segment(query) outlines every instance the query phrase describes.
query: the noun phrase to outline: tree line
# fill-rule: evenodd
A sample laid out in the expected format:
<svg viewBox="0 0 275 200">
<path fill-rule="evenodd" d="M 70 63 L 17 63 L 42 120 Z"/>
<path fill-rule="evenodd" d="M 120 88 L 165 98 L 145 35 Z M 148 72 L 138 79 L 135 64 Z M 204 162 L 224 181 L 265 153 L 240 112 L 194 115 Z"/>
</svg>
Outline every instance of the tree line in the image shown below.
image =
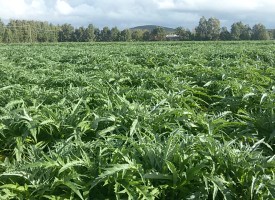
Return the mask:
<svg viewBox="0 0 275 200">
<path fill-rule="evenodd" d="M 202 17 L 194 30 L 191 30 L 181 27 L 175 29 L 174 33 L 167 33 L 163 27 L 157 27 L 150 31 L 146 30 L 134 30 L 128 29 L 120 30 L 116 27 L 110 28 L 106 26 L 101 30 L 90 23 L 87 27 L 80 27 L 76 28 L 69 24 L 55 25 L 48 22 L 44 22 L 29 20 L 10 20 L 8 24 L 6 26 L 0 18 L 0 42 L 7 43 L 42 42 L 90 42 L 95 41 L 100 42 L 123 41 L 153 41 L 176 40 L 186 41 L 197 40 L 201 41 L 214 40 L 262 40 L 275 39 L 275 30 L 267 30 L 263 24 L 255 24 L 252 28 L 247 24 L 240 22 L 233 23 L 230 30 L 225 27 L 221 27 L 219 19 L 215 18 L 208 18 Z"/>
</svg>

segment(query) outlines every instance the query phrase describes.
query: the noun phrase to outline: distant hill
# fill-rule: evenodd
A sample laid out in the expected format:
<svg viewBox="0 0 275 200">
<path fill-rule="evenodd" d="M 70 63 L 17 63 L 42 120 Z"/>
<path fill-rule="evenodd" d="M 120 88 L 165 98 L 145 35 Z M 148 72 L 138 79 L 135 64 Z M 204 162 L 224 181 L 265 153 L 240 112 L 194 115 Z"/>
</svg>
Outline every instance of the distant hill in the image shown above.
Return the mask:
<svg viewBox="0 0 275 200">
<path fill-rule="evenodd" d="M 144 26 L 139 26 L 131 28 L 129 29 L 132 30 L 146 30 L 151 31 L 155 28 L 157 27 L 161 27 L 166 31 L 164 32 L 171 33 L 175 31 L 175 29 L 167 27 L 160 26 L 154 25 L 142 25 Z"/>
</svg>

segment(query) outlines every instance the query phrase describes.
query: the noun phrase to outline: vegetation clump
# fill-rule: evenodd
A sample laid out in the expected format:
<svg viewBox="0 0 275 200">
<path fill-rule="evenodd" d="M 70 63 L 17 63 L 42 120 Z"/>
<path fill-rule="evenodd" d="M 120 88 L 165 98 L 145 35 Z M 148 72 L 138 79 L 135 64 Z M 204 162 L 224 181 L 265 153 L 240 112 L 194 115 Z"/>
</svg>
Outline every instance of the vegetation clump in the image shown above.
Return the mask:
<svg viewBox="0 0 275 200">
<path fill-rule="evenodd" d="M 165 43 L 84 43 L 5 45 L 0 46 L 0 199 L 229 199 L 275 199 L 275 157 L 274 153 L 275 131 L 275 73 L 274 66 L 275 44 L 271 42 L 167 42 Z"/>
</svg>

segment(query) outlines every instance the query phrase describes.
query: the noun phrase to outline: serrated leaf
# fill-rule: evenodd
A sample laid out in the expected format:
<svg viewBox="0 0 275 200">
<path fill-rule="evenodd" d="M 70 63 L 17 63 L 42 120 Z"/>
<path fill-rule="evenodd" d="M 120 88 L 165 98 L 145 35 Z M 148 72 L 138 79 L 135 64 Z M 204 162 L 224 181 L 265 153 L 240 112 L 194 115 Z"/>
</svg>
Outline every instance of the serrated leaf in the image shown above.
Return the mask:
<svg viewBox="0 0 275 200">
<path fill-rule="evenodd" d="M 112 126 L 111 126 L 98 132 L 98 134 L 99 136 L 104 137 L 106 133 L 107 133 L 111 132 L 115 130 L 120 126 L 114 125 Z"/>
<path fill-rule="evenodd" d="M 79 161 L 77 160 L 75 161 L 71 161 L 66 164 L 60 168 L 59 172 L 57 173 L 59 174 L 72 167 L 77 166 L 84 166 L 84 162 L 83 161 Z"/>
<path fill-rule="evenodd" d="M 92 182 L 91 187 L 92 188 L 94 187 L 99 183 L 105 180 L 105 178 L 106 178 L 117 173 L 121 171 L 132 169 L 135 169 L 135 166 L 128 164 L 114 164 L 116 165 L 111 165 L 112 167 L 107 168 L 103 169 L 106 170 L 102 173 Z"/>
<path fill-rule="evenodd" d="M 1 185 L 0 188 L 1 189 L 5 189 L 3 188 L 7 189 L 14 190 L 21 192 L 27 191 L 28 188 L 25 186 L 21 186 L 17 184 L 3 184 L 5 185 Z"/>
<path fill-rule="evenodd" d="M 176 186 L 178 179 L 178 175 L 177 170 L 174 164 L 167 160 L 165 161 L 168 167 L 168 168 L 172 174 L 173 176 L 173 185 Z"/>
<path fill-rule="evenodd" d="M 134 133 L 136 129 L 136 127 L 138 123 L 138 119 L 135 119 L 132 124 L 130 130 L 130 137 L 132 138 Z"/>
<path fill-rule="evenodd" d="M 81 200 L 85 200 L 84 199 L 82 195 L 77 187 L 78 185 L 70 181 L 62 180 L 58 180 L 54 182 L 58 185 L 59 185 L 61 184 L 66 186 L 70 188 Z"/>
</svg>

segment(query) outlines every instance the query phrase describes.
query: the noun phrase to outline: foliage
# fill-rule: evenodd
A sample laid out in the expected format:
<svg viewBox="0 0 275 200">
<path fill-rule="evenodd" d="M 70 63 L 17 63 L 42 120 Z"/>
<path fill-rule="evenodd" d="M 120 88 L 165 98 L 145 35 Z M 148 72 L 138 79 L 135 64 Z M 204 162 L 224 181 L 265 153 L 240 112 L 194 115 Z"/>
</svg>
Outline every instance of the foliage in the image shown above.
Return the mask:
<svg viewBox="0 0 275 200">
<path fill-rule="evenodd" d="M 273 42 L 175 42 L 155 43 L 81 43 L 6 45 L 0 45 L 0 199 L 238 199 L 275 199 L 275 158 L 274 153 L 275 131 L 275 82 L 274 61 L 275 50 Z"/>
<path fill-rule="evenodd" d="M 233 23 L 231 27 L 231 38 L 234 40 L 249 40 L 251 39 L 252 31 L 249 25 L 247 23 L 246 25 L 241 22 L 236 22 L 238 23 Z"/>
<path fill-rule="evenodd" d="M 265 40 L 269 39 L 269 35 L 264 25 L 262 24 L 257 24 L 253 26 L 252 31 L 252 38 L 255 40 Z"/>
<path fill-rule="evenodd" d="M 196 39 L 199 40 L 218 40 L 220 35 L 220 22 L 218 19 L 214 18 L 209 18 L 208 20 L 204 17 L 202 17 L 199 22 L 199 25 L 195 28 L 196 34 Z"/>
<path fill-rule="evenodd" d="M 231 32 L 228 31 L 226 27 L 220 28 L 220 20 L 212 17 L 208 19 L 202 17 L 199 22 L 198 26 L 192 32 L 188 29 L 181 27 L 176 28 L 176 29 L 152 25 L 140 26 L 128 29 L 120 30 L 116 27 L 109 28 L 111 27 L 106 26 L 101 30 L 90 24 L 86 27 L 74 27 L 70 24 L 54 25 L 48 22 L 44 22 L 29 20 L 13 20 L 12 18 L 6 26 L 0 19 L 0 43 L 12 43 L 61 42 L 115 42 L 119 41 L 123 42 L 136 41 L 152 41 L 177 40 L 181 41 L 200 40 L 226 40 L 268 40 L 274 38 L 272 30 L 267 30 L 263 24 L 255 24 L 251 30 L 250 25 L 246 25 L 241 22 L 233 23 L 231 27 Z"/>
<path fill-rule="evenodd" d="M 177 29 L 176 27 L 175 34 L 177 34 L 180 38 L 180 40 L 185 41 L 193 40 L 192 39 L 192 34 L 190 30 L 186 29 L 185 29 L 182 27 L 178 27 Z"/>
</svg>

